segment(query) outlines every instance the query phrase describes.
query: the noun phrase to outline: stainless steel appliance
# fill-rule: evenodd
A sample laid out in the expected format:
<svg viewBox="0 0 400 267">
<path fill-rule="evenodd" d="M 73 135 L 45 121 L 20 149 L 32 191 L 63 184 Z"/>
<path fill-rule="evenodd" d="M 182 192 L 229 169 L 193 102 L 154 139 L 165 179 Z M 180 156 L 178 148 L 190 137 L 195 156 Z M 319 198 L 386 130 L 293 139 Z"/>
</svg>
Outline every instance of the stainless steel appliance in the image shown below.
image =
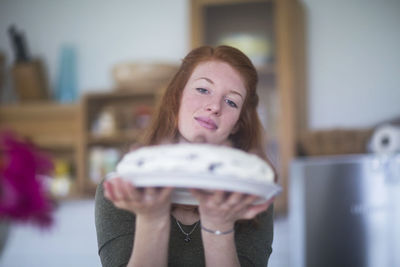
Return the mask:
<svg viewBox="0 0 400 267">
<path fill-rule="evenodd" d="M 366 155 L 317 157 L 296 159 L 292 164 L 289 187 L 289 211 L 291 267 L 343 267 L 347 266 L 356 267 L 400 267 L 400 154 L 394 155 Z"/>
</svg>

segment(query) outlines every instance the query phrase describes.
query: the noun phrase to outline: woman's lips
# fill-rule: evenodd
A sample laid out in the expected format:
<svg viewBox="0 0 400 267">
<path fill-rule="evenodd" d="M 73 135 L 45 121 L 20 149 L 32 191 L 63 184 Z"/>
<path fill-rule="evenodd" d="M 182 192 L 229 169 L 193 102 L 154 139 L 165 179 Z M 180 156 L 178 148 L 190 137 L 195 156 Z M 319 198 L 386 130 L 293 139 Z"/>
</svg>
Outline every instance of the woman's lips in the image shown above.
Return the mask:
<svg viewBox="0 0 400 267">
<path fill-rule="evenodd" d="M 212 130 L 216 130 L 218 127 L 214 121 L 213 120 L 206 117 L 195 117 L 195 120 L 203 127 Z"/>
</svg>

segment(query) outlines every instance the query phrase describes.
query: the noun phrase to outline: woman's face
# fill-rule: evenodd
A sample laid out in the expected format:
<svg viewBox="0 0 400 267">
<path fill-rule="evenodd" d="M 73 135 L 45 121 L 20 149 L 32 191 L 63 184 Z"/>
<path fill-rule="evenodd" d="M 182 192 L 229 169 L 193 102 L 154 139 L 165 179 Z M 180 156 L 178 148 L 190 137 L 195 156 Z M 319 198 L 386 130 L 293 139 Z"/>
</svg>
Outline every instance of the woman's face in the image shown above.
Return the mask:
<svg viewBox="0 0 400 267">
<path fill-rule="evenodd" d="M 216 61 L 208 61 L 199 64 L 194 70 L 183 90 L 181 102 L 178 117 L 178 125 L 181 141 L 192 142 L 207 143 L 219 145 L 227 143 L 229 135 L 235 132 L 237 124 L 246 95 L 246 89 L 242 80 L 238 73 L 227 63 Z"/>
</svg>

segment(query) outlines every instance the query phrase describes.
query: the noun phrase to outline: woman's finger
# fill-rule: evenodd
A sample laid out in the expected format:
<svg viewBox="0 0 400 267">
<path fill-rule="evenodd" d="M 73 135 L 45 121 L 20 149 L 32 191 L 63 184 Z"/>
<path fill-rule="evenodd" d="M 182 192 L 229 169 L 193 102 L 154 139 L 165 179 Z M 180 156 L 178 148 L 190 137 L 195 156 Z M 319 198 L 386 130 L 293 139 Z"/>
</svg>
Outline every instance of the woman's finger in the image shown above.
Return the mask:
<svg viewBox="0 0 400 267">
<path fill-rule="evenodd" d="M 157 198 L 157 192 L 156 188 L 152 187 L 148 187 L 144 189 L 144 191 L 143 196 L 144 196 L 143 200 L 146 202 L 152 202 L 156 200 Z"/>
<path fill-rule="evenodd" d="M 243 200 L 243 204 L 247 206 L 252 205 L 257 201 L 259 197 L 255 195 L 246 195 L 246 196 Z"/>
<path fill-rule="evenodd" d="M 271 199 L 264 203 L 250 206 L 248 210 L 244 213 L 243 218 L 244 219 L 251 219 L 255 217 L 258 214 L 266 210 L 267 210 L 274 200 L 274 198 Z"/>
<path fill-rule="evenodd" d="M 225 202 L 227 192 L 220 190 L 215 190 L 210 200 L 215 205 L 220 205 Z"/>
<path fill-rule="evenodd" d="M 108 200 L 113 201 L 115 200 L 115 196 L 113 191 L 113 187 L 112 183 L 111 183 L 107 181 L 106 180 L 103 184 L 104 190 L 104 195 Z"/>
<path fill-rule="evenodd" d="M 148 187 L 144 189 L 145 194 L 151 196 L 152 198 L 156 198 L 158 194 L 158 190 L 154 187 Z"/>
<path fill-rule="evenodd" d="M 117 201 L 121 199 L 122 198 L 120 190 L 120 184 L 119 186 L 120 180 L 121 179 L 117 178 L 110 181 L 109 182 L 109 186 L 110 192 L 112 196 L 113 201 Z"/>
<path fill-rule="evenodd" d="M 205 202 L 208 198 L 210 195 L 209 193 L 205 193 L 205 191 L 200 189 L 191 189 L 189 190 L 193 196 L 197 199 L 199 203 Z"/>
<path fill-rule="evenodd" d="M 141 201 L 143 197 L 143 188 L 136 187 L 135 185 L 131 184 L 129 184 L 130 187 L 132 191 L 133 201 Z"/>
<path fill-rule="evenodd" d="M 232 207 L 233 206 L 237 206 L 238 204 L 242 204 L 242 200 L 246 195 L 242 193 L 238 192 L 232 192 L 234 193 L 230 193 L 226 201 L 225 202 L 228 206 Z"/>
<path fill-rule="evenodd" d="M 161 188 L 159 192 L 159 197 L 161 201 L 165 201 L 170 198 L 171 194 L 172 194 L 173 188 L 171 187 L 167 187 L 165 188 Z"/>
<path fill-rule="evenodd" d="M 125 191 L 125 185 L 124 181 L 120 178 L 115 178 L 113 182 L 114 182 L 114 193 L 117 201 L 122 201 L 129 200 L 129 197 Z"/>
<path fill-rule="evenodd" d="M 122 190 L 125 197 L 124 199 L 127 201 L 137 201 L 141 199 L 141 194 L 134 188 L 130 182 L 123 182 L 123 187 L 120 189 Z"/>
<path fill-rule="evenodd" d="M 250 197 L 246 194 L 245 194 L 238 192 L 234 192 L 236 193 L 231 193 L 229 197 L 226 202 L 221 205 L 221 207 L 225 210 L 229 210 L 231 214 L 237 214 L 241 213 L 249 207 L 249 202 L 247 199 Z"/>
</svg>

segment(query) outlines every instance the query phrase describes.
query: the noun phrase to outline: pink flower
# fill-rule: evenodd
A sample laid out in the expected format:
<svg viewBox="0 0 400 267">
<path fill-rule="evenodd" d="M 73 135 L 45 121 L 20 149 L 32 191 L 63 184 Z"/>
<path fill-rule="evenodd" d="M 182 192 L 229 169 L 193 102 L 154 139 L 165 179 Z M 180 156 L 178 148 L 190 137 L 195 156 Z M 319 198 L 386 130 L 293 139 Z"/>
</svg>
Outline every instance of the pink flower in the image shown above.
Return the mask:
<svg viewBox="0 0 400 267">
<path fill-rule="evenodd" d="M 19 140 L 9 133 L 0 134 L 0 220 L 5 219 L 11 221 L 20 221 L 25 222 L 30 221 L 41 226 L 49 226 L 52 222 L 52 217 L 53 205 L 46 191 L 43 178 L 52 171 L 53 167 L 51 161 L 31 144 Z"/>
</svg>

